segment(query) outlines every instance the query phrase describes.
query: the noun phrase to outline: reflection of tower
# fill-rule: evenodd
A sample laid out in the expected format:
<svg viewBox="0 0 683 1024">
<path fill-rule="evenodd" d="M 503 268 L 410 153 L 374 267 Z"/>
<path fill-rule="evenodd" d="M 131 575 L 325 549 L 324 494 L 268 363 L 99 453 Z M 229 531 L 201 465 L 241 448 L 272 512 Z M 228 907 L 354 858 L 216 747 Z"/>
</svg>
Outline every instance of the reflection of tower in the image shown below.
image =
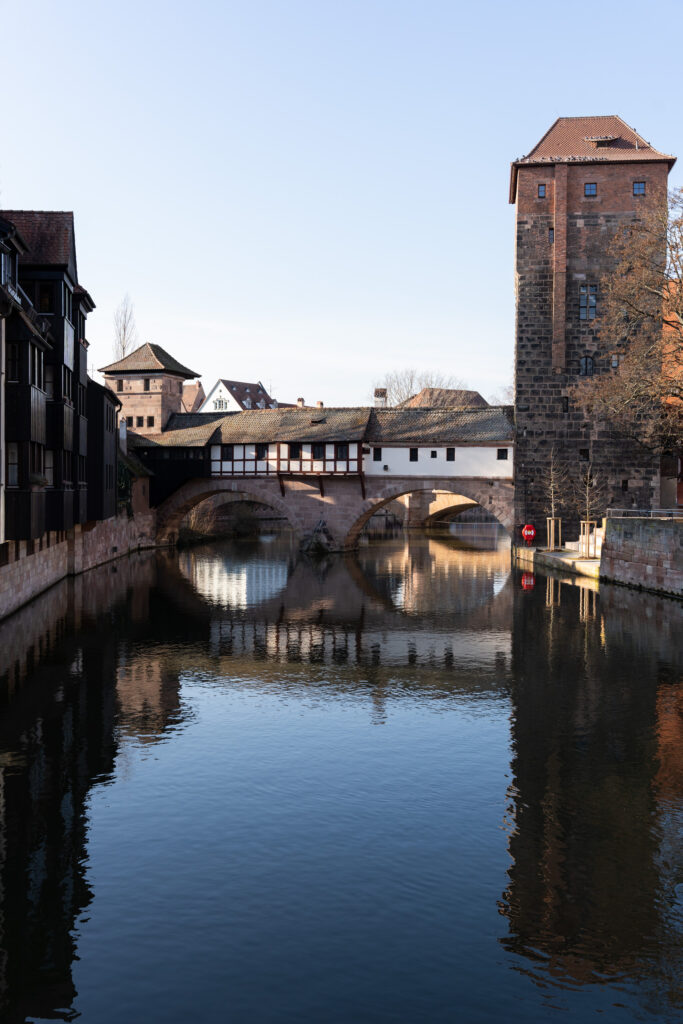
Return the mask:
<svg viewBox="0 0 683 1024">
<path fill-rule="evenodd" d="M 599 615 L 581 621 L 579 588 L 562 584 L 562 602 L 548 605 L 542 592 L 516 593 L 513 651 L 514 666 L 513 765 L 509 884 L 500 908 L 509 921 L 509 934 L 501 941 L 512 951 L 530 956 L 537 966 L 545 960 L 549 974 L 581 983 L 636 970 L 640 958 L 652 955 L 659 922 L 656 810 L 652 784 L 658 767 L 654 731 L 656 694 L 651 661 L 637 657 L 627 646 L 605 643 Z"/>
</svg>

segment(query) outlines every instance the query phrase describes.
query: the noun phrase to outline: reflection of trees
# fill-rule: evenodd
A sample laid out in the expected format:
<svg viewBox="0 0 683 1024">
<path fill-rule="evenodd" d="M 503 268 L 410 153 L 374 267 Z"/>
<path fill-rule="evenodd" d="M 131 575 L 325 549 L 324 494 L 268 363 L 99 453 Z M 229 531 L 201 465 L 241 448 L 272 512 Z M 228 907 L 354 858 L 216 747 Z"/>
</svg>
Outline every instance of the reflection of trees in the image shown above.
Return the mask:
<svg viewBox="0 0 683 1024">
<path fill-rule="evenodd" d="M 511 930 L 503 942 L 508 949 L 529 958 L 533 972 L 572 983 L 629 977 L 648 984 L 651 998 L 679 999 L 666 989 L 673 966 L 667 963 L 672 945 L 661 897 L 662 794 L 680 811 L 683 806 L 683 773 L 678 740 L 683 737 L 676 698 L 661 685 L 666 673 L 681 674 L 683 652 L 670 647 L 660 654 L 654 622 L 666 602 L 637 595 L 638 617 L 629 620 L 609 607 L 613 588 L 605 588 L 604 600 L 581 602 L 582 590 L 558 584 L 549 598 L 543 587 L 530 594 L 516 591 L 513 640 L 514 704 L 514 783 L 510 791 L 510 854 L 513 861 L 501 907 Z M 674 660 L 663 669 L 668 655 Z"/>
</svg>

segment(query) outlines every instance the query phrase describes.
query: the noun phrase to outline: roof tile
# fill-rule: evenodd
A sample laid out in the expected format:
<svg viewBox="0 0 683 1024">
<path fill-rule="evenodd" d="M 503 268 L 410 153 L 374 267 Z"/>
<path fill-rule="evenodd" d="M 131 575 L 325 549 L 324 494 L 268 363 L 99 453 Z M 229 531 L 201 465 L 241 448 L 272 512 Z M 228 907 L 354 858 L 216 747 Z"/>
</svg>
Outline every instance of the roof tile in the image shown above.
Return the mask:
<svg viewBox="0 0 683 1024">
<path fill-rule="evenodd" d="M 131 373 L 153 371 L 157 372 L 162 371 L 187 379 L 199 377 L 199 374 L 180 363 L 164 349 L 157 344 L 145 343 L 133 352 L 121 359 L 99 370 L 104 373 Z"/>
</svg>

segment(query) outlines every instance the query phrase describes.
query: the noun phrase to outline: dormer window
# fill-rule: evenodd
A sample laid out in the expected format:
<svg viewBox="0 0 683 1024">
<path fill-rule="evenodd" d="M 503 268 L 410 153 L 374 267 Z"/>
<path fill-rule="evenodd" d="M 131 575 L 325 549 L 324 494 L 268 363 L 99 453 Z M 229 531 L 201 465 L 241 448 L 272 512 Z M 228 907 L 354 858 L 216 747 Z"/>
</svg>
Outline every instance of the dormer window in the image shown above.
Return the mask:
<svg viewBox="0 0 683 1024">
<path fill-rule="evenodd" d="M 247 409 L 251 409 L 251 399 L 247 397 L 247 398 L 244 399 L 244 407 Z"/>
</svg>

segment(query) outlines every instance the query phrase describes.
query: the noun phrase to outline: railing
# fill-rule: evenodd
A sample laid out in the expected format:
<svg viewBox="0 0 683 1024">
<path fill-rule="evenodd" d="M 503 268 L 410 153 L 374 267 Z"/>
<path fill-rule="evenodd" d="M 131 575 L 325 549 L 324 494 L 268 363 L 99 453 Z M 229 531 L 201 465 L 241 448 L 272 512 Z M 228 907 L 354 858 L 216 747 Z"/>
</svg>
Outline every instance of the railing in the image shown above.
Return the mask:
<svg viewBox="0 0 683 1024">
<path fill-rule="evenodd" d="M 607 518 L 683 518 L 683 507 L 671 509 L 639 509 L 629 508 L 627 509 L 607 508 Z"/>
</svg>

